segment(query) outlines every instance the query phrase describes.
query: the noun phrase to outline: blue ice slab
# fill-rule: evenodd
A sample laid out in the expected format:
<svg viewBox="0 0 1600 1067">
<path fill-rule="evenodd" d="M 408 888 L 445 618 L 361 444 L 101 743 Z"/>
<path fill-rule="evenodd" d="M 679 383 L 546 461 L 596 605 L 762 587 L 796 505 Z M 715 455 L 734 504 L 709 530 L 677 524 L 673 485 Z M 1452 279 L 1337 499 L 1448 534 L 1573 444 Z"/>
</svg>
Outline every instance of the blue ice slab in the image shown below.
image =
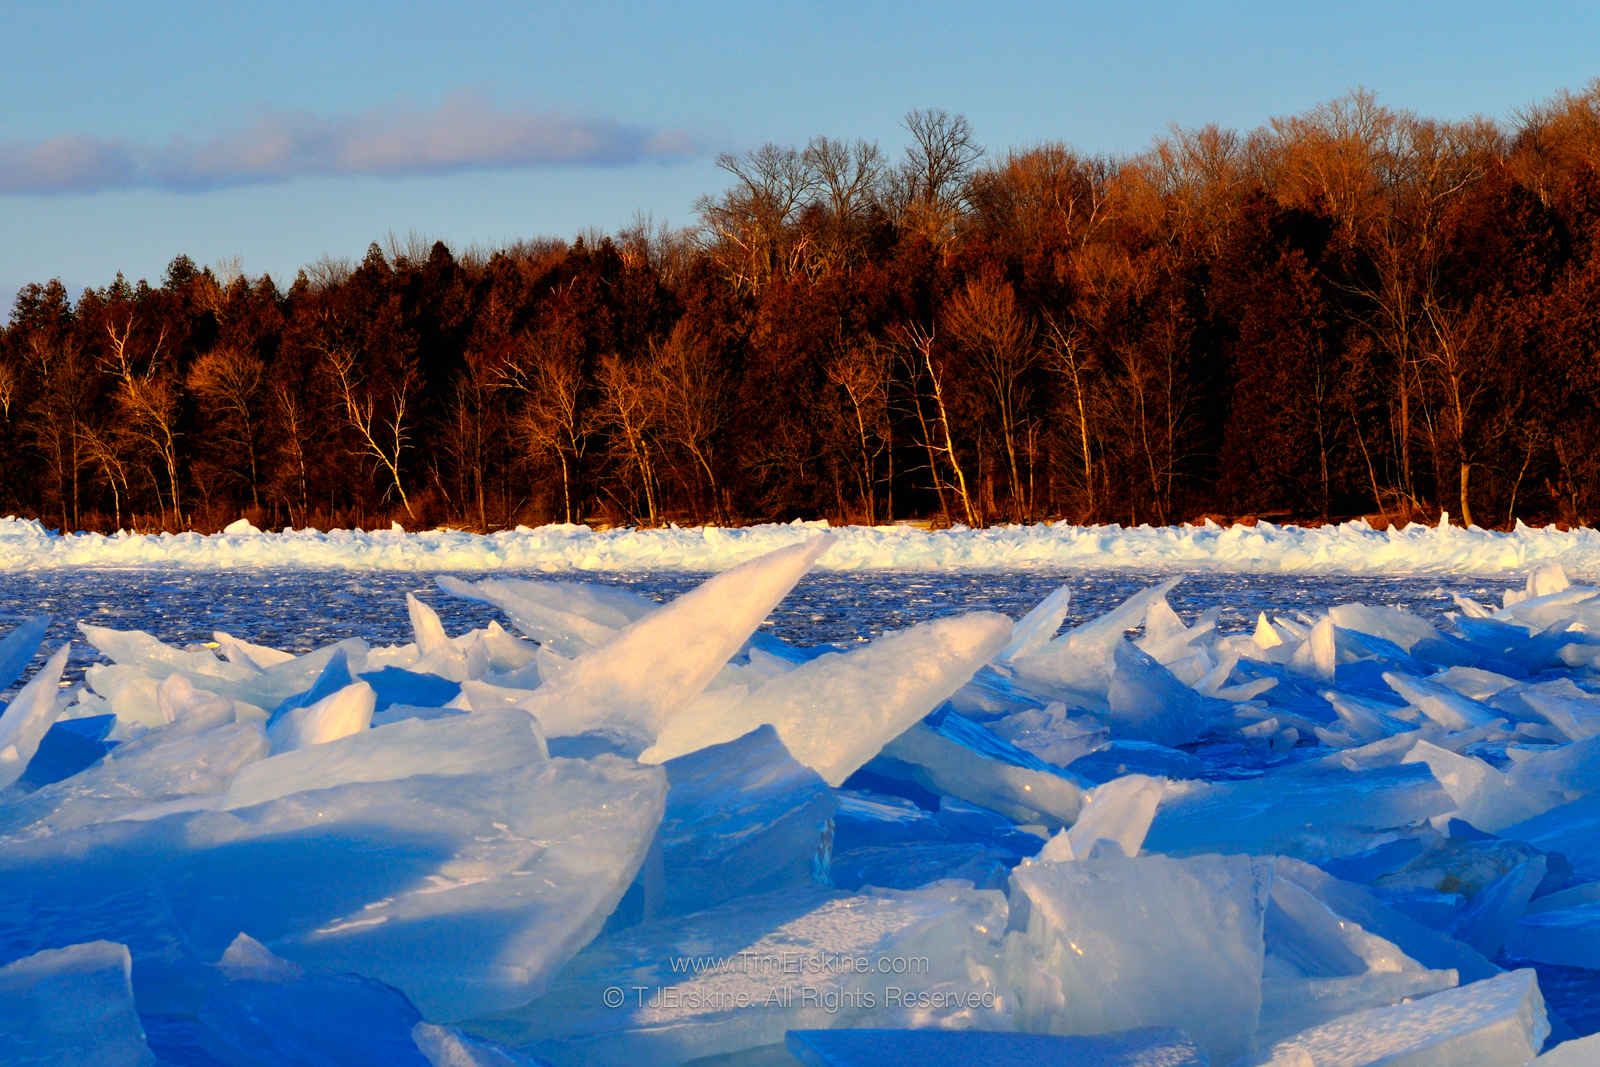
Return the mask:
<svg viewBox="0 0 1600 1067">
<path fill-rule="evenodd" d="M 359 679 L 369 684 L 376 694 L 376 709 L 381 710 L 394 704 L 403 704 L 421 707 L 441 707 L 454 699 L 461 691 L 460 684 L 435 675 L 418 673 L 387 665 L 380 670 L 361 673 Z"/>
<path fill-rule="evenodd" d="M 1177 779 L 1202 779 L 1210 777 L 1212 768 L 1207 762 L 1185 751 L 1150 742 L 1127 739 L 1114 739 L 1106 747 L 1074 760 L 1067 769 L 1090 782 L 1100 783 L 1132 773 Z"/>
<path fill-rule="evenodd" d="M 833 835 L 832 818 L 838 805 L 831 790 L 816 772 L 792 758 L 772 725 L 763 725 L 738 739 L 692 752 L 664 763 L 669 785 L 665 812 L 657 836 L 664 880 L 659 905 L 661 915 L 703 910 L 739 895 L 813 883 L 826 884 Z"/>
<path fill-rule="evenodd" d="M 38 651 L 48 631 L 51 620 L 49 615 L 39 615 L 26 618 L 0 641 L 0 693 L 10 688 L 24 673 Z"/>
<path fill-rule="evenodd" d="M 1355 772 L 1328 767 L 1291 767 L 1250 780 L 1206 783 L 1163 800 L 1145 842 L 1145 850 L 1181 855 L 1221 852 L 1287 855 L 1314 861 L 1361 852 L 1401 830 L 1407 830 L 1455 806 L 1424 764 L 1404 764 Z"/>
<path fill-rule="evenodd" d="M 351 974 L 337 975 L 310 973 L 282 979 L 246 978 L 230 981 L 219 977 L 205 983 L 201 1001 L 188 1014 L 151 1014 L 142 1017 L 151 1049 L 165 1063 L 222 1063 L 232 1067 L 274 1067 L 283 1063 L 317 1067 L 428 1067 L 429 1061 L 417 1048 L 410 1031 L 422 1017 L 401 993 L 387 985 Z"/>
<path fill-rule="evenodd" d="M 1524 842 L 1544 852 L 1561 854 L 1571 864 L 1573 881 L 1582 882 L 1600 881 L 1600 793 L 1593 793 L 1501 830 L 1499 837 Z"/>
<path fill-rule="evenodd" d="M 26 792 L 72 777 L 96 763 L 116 745 L 103 740 L 115 720 L 115 716 L 105 715 L 76 720 L 58 721 L 45 733 L 36 752 L 16 785 Z"/>
<path fill-rule="evenodd" d="M 293 710 L 309 706 L 353 684 L 356 680 L 350 668 L 347 652 L 344 647 L 338 647 L 333 653 L 316 680 L 309 689 L 297 695 L 287 698 L 271 711 L 268 722 L 273 724 Z"/>
</svg>

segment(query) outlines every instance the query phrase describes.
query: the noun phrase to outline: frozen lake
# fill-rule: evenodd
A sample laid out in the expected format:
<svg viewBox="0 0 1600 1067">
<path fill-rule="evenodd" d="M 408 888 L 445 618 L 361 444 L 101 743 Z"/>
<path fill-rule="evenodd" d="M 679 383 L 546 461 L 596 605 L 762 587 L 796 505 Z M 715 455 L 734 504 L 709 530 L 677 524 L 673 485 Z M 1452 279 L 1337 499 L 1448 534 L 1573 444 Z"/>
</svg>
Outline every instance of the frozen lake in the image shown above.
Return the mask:
<svg viewBox="0 0 1600 1067">
<path fill-rule="evenodd" d="M 585 731 L 586 684 L 603 723 L 672 688 L 687 662 L 728 659 L 798 573 L 789 548 L 632 628 L 593 653 L 608 673 L 564 664 L 560 641 L 582 641 L 621 600 L 562 592 L 547 614 L 507 602 L 547 649 L 477 632 L 500 611 L 441 592 L 438 577 L 566 580 L 620 587 L 664 603 L 704 582 L 704 571 L 670 569 L 48 565 L 0 570 L 0 634 L 30 616 L 52 616 L 44 649 L 72 640 L 66 687 L 99 658 L 76 624 L 148 632 L 172 646 L 204 644 L 218 631 L 301 655 L 348 637 L 367 642 L 305 666 L 228 663 L 98 634 L 119 665 L 96 677 L 91 715 L 56 722 L 25 780 L 0 801 L 0 947 L 41 967 L 70 965 L 48 952 L 104 938 L 136 961 L 125 997 L 161 1063 L 215 1062 L 200 1051 L 254 1033 L 258 1011 L 273 1010 L 290 1045 L 302 1024 L 317 1047 L 411 1045 L 416 1010 L 563 1063 L 584 1062 L 584 1042 L 657 1041 L 662 1030 L 595 992 L 644 966 L 662 988 L 682 985 L 681 953 L 803 943 L 838 953 L 879 928 L 842 921 L 866 908 L 896 931 L 939 930 L 932 957 L 991 959 L 1010 990 L 1078 965 L 1003 916 L 1027 894 L 1103 908 L 1094 953 L 1156 968 L 1125 979 L 1119 1002 L 1134 1005 L 1179 952 L 1197 976 L 1152 1021 L 1181 1023 L 1217 1047 L 1277 1040 L 1318 1019 L 1473 996 L 1470 1025 L 1487 1030 L 1531 979 L 1497 972 L 1531 966 L 1561 1038 L 1600 1031 L 1600 972 L 1550 924 L 1593 938 L 1597 871 L 1584 793 L 1593 793 L 1590 726 L 1600 726 L 1593 634 L 1600 598 L 1549 570 L 1499 609 L 1527 575 L 1238 573 L 1190 567 L 816 571 L 803 576 L 759 627 L 791 645 L 860 650 L 809 663 L 757 655 L 726 669 L 740 705 L 696 698 L 637 754 L 627 732 Z M 978 611 L 1021 618 L 1062 586 L 1072 593 L 1062 626 L 1079 627 L 1135 598 L 1112 629 L 1089 627 L 1048 651 L 986 661 L 959 642 L 1027 632 Z M 696 1052 L 754 1048 L 773 1034 L 734 1034 L 694 1000 L 631 1008 L 680 1012 Z M 337 975 L 258 983 L 242 931 Z M 334 708 L 359 689 L 370 701 L 345 733 L 306 741 L 284 727 Z M 1153 934 L 1117 919 L 1125 894 L 1147 915 L 1205 899 L 1208 911 Z M 524 715 L 490 703 L 456 715 L 442 701 L 536 701 L 556 691 L 535 713 L 552 740 L 535 744 Z M 662 833 L 662 898 L 646 909 L 640 862 L 653 834 Z M 1264 997 L 1236 1020 L 1208 1002 L 1238 978 Z M 554 985 L 536 987 L 480 949 L 522 952 Z M 1138 876 L 1104 898 L 1070 872 L 1081 858 L 1109 877 Z M 453 643 L 406 609 L 408 593 L 433 606 Z M 536 890 L 560 907 L 482 908 Z M 703 980 L 763 988 L 770 975 L 736 971 Z M 1326 1007 L 1313 994 L 1329 981 L 1359 998 Z M 539 955 L 566 924 L 579 931 L 557 959 Z M 49 707 L 53 675 L 13 707 Z M 504 983 L 435 982 L 441 954 L 451 972 Z M 932 671 L 957 697 L 916 696 Z M 1142 651 L 1118 636 L 1125 623 L 1143 618 Z M 123 732 L 107 754 L 97 740 L 114 715 Z M 889 947 L 933 934 L 871 933 Z M 245 714 L 249 704 L 278 709 L 263 727 Z M 1216 915 L 1258 911 L 1239 931 Z M 328 1036 L 332 1016 L 352 1021 L 352 1035 Z M 1460 596 L 1487 606 L 1461 620 Z M 1401 607 L 1433 626 L 1370 608 Z M 1180 577 L 1167 596 L 1137 593 Z M 1563 661 L 1546 634 L 1571 642 Z M 1250 636 L 1263 611 L 1276 623 Z"/>
<path fill-rule="evenodd" d="M 117 629 L 142 629 L 171 644 L 209 641 L 214 630 L 293 652 L 304 652 L 342 638 L 360 637 L 375 645 L 404 643 L 412 638 L 404 602 L 408 591 L 432 604 L 451 633 L 482 625 L 499 614 L 490 606 L 449 597 L 437 590 L 434 572 L 255 569 L 208 571 L 165 569 L 70 567 L 0 573 L 0 629 L 26 616 L 47 613 L 54 619 L 46 646 L 75 641 L 68 676 L 75 682 L 95 656 L 75 627 L 78 620 Z M 857 643 L 939 616 L 992 609 L 1017 619 L 1060 585 L 1070 586 L 1073 596 L 1065 625 L 1072 626 L 1106 612 L 1134 592 L 1172 576 L 1172 571 L 1091 570 L 1053 573 L 930 572 L 812 573 L 804 578 L 764 625 L 773 635 L 802 646 Z M 1412 575 L 1368 576 L 1251 575 L 1202 571 L 1187 573 L 1168 599 L 1186 617 L 1219 607 L 1221 632 L 1237 632 L 1252 627 L 1258 612 L 1312 611 L 1345 602 L 1400 606 L 1434 619 L 1453 608 L 1452 592 L 1497 603 L 1502 590 L 1521 586 L 1521 577 Z M 626 587 L 661 602 L 705 580 L 700 573 L 503 571 L 493 576 L 574 580 Z M 480 571 L 446 572 L 471 580 L 488 576 Z"/>
</svg>

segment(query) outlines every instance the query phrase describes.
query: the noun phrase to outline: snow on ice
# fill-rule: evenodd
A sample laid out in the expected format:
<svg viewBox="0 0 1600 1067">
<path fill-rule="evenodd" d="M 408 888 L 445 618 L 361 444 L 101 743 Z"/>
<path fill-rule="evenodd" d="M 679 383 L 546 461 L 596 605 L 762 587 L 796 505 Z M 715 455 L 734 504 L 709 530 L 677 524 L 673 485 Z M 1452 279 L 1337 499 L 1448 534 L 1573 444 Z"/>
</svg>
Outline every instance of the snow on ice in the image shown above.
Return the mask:
<svg viewBox="0 0 1600 1067">
<path fill-rule="evenodd" d="M 354 566 L 378 546 L 387 559 L 460 570 L 515 562 L 536 543 L 565 545 L 567 566 L 736 566 L 665 605 L 572 580 L 441 579 L 440 593 L 492 604 L 506 620 L 453 636 L 424 599 L 406 598 L 412 641 L 386 647 L 351 638 L 300 655 L 227 634 L 184 648 L 136 631 L 80 628 L 104 659 L 68 685 L 59 648 L 34 669 L 47 624 L 31 617 L 0 638 L 0 676 L 27 680 L 0 716 L 0 1054 L 10 1062 L 168 1064 L 784 1063 L 1075 1062 L 1123 1065 L 1595 1063 L 1600 951 L 1600 592 L 1539 561 L 1600 559 L 1590 534 L 1334 530 L 822 532 L 804 526 L 608 535 L 575 528 L 496 535 L 265 535 L 238 525 L 213 538 L 60 538 L 14 521 L 0 529 L 0 561 L 13 566 L 146 561 L 208 566 L 270 562 L 292 549 L 323 565 Z M 1426 619 L 1393 607 L 1346 604 L 1220 633 L 1215 612 L 1181 618 L 1166 581 L 1061 634 L 1071 587 L 1059 588 L 1018 622 L 984 611 L 941 617 L 842 651 L 791 647 L 756 629 L 811 566 L 947 565 L 981 552 L 993 566 L 1059 565 L 1087 544 L 1103 556 L 1148 548 L 1270 567 L 1524 567 L 1531 577 L 1494 607 L 1461 597 L 1450 615 Z"/>
<path fill-rule="evenodd" d="M 1222 527 L 1210 522 L 1169 527 L 1075 526 L 1063 523 L 930 531 L 907 525 L 830 528 L 825 521 L 729 528 L 599 529 L 569 524 L 524 527 L 483 535 L 459 531 L 259 530 L 242 519 L 216 534 L 61 534 L 32 519 L 0 518 L 0 570 L 58 567 L 307 568 L 454 571 L 719 571 L 787 546 L 810 542 L 820 531 L 831 529 L 835 540 L 816 562 L 819 569 L 835 571 L 1059 571 L 1079 568 L 1216 570 L 1232 572 L 1320 574 L 1448 573 L 1517 574 L 1552 565 L 1551 574 L 1600 576 L 1600 533 L 1593 529 L 1530 528 L 1519 523 L 1511 533 L 1448 525 L 1376 530 L 1362 520 L 1314 528 L 1270 524 Z M 537 616 L 584 618 L 589 622 L 568 627 L 568 639 L 582 642 L 617 624 L 618 606 L 601 592 L 591 604 L 571 603 L 556 590 L 517 590 L 513 581 L 507 589 L 485 595 L 523 602 Z M 517 608 L 505 606 L 519 626 Z"/>
</svg>

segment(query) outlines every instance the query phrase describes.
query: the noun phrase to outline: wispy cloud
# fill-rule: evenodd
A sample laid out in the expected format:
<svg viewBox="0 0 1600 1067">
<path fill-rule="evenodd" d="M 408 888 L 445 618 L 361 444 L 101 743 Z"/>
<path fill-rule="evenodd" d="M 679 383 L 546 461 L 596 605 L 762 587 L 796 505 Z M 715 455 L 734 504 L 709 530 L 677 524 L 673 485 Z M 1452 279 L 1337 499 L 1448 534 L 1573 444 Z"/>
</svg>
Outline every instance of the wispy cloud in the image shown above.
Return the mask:
<svg viewBox="0 0 1600 1067">
<path fill-rule="evenodd" d="M 653 129 L 615 121 L 503 107 L 477 93 L 462 92 L 427 110 L 393 107 L 351 116 L 320 116 L 307 113 L 269 113 L 240 128 L 203 137 L 177 136 L 164 145 L 85 135 L 0 143 L 0 195 L 84 193 L 116 189 L 151 188 L 188 192 L 309 177 L 349 175 L 412 176 L 487 169 L 550 166 L 611 166 L 686 158 L 699 153 L 697 139 L 680 131 Z"/>
</svg>

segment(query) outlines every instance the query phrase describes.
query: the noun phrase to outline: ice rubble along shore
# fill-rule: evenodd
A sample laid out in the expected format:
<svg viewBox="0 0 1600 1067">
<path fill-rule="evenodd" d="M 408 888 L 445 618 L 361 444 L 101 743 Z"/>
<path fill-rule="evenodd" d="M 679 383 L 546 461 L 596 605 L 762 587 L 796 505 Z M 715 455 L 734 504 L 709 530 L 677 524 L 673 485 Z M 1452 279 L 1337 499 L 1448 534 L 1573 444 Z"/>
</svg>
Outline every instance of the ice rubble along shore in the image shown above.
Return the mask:
<svg viewBox="0 0 1600 1067">
<path fill-rule="evenodd" d="M 1414 525 L 1379 532 L 1361 520 L 1316 528 L 1269 524 L 1223 527 L 1210 523 L 1167 527 L 1075 526 L 1063 523 L 931 531 L 908 526 L 831 528 L 835 540 L 815 565 L 825 571 L 1060 571 L 1080 568 L 1213 570 L 1243 573 L 1373 574 L 1435 572 L 1490 574 L 1521 573 L 1546 563 L 1559 563 L 1571 574 L 1600 575 L 1600 531 L 1517 525 L 1510 533 L 1449 525 L 1447 518 L 1437 527 Z M 734 527 L 593 530 L 587 526 L 558 524 L 479 535 L 460 531 L 259 530 L 242 519 L 216 534 L 58 534 L 34 520 L 0 518 L 0 570 L 61 567 L 302 568 L 481 571 L 719 571 L 786 546 L 807 542 L 829 526 L 823 521 Z"/>
<path fill-rule="evenodd" d="M 443 580 L 442 591 L 495 603 L 512 623 L 451 636 L 422 599 L 406 603 L 416 640 L 393 648 L 351 639 L 298 657 L 220 632 L 207 647 L 173 648 L 144 633 L 81 627 L 106 660 L 65 691 L 56 649 L 0 716 L 0 1054 L 28 1063 L 325 1064 L 733 1063 L 1064 1062 L 1104 1064 L 1564 1064 L 1600 1062 L 1582 996 L 1547 1002 L 1534 967 L 1600 968 L 1600 595 L 1545 566 L 1495 608 L 1466 599 L 1440 624 L 1396 609 L 1341 604 L 1319 614 L 1260 618 L 1252 634 L 1217 634 L 1214 617 L 1183 620 L 1166 601 L 1170 581 L 1058 636 L 1070 591 L 1058 591 L 1017 624 L 991 613 L 952 614 L 844 652 L 796 649 L 753 633 L 797 579 L 840 544 L 806 531 L 660 608 L 622 592 L 564 582 Z M 0 639 L 0 685 L 21 679 L 45 631 L 32 619 Z"/>
</svg>

